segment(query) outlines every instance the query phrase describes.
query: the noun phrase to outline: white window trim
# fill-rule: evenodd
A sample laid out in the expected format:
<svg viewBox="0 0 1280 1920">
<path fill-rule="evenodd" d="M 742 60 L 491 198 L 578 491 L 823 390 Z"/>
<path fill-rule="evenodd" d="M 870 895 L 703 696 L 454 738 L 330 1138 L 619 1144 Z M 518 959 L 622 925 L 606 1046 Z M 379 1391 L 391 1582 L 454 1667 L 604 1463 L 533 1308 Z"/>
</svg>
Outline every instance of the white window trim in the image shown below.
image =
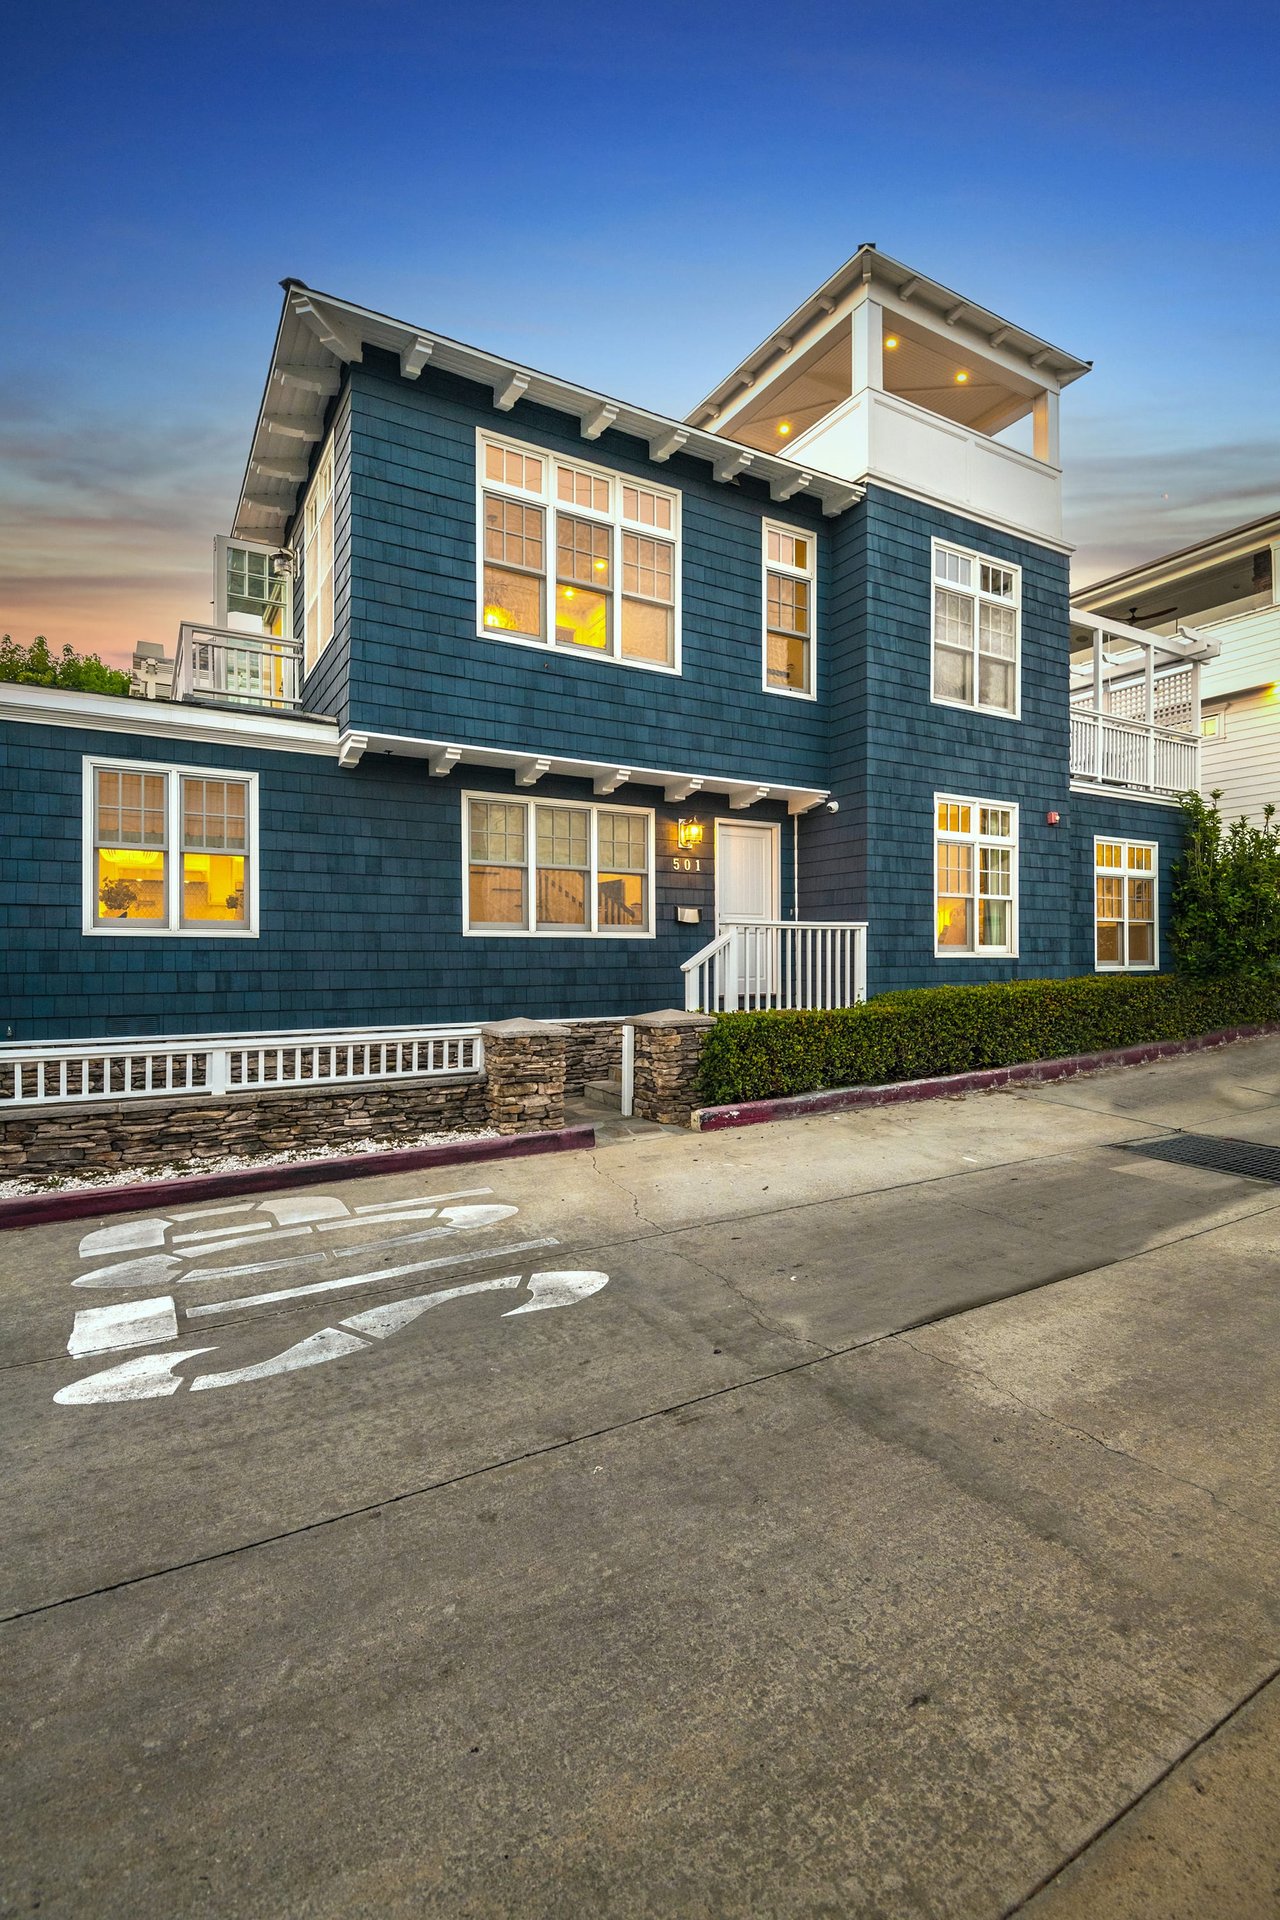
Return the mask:
<svg viewBox="0 0 1280 1920">
<path fill-rule="evenodd" d="M 630 472 L 604 467 L 585 459 L 478 427 L 476 431 L 476 634 L 479 639 L 532 649 L 540 653 L 593 659 L 594 663 L 679 677 L 682 672 L 682 498 L 679 491 Z M 556 582 L 556 515 L 561 508 L 573 518 L 588 520 L 612 528 L 611 571 L 613 580 L 615 645 L 620 645 L 622 589 L 622 536 L 624 531 L 671 542 L 673 546 L 673 664 L 624 658 L 620 653 L 601 653 L 585 647 L 558 643 L 554 637 L 554 598 Z M 484 626 L 485 515 L 484 493 L 541 506 L 545 515 L 544 618 L 548 629 L 545 640 Z M 492 445 L 543 461 L 547 484 L 540 495 L 485 479 L 484 446 Z M 557 501 L 553 474 L 557 462 L 609 482 L 620 504 L 606 513 Z M 672 500 L 674 522 L 670 531 L 622 521 L 620 490 L 628 482 Z"/>
<path fill-rule="evenodd" d="M 1096 834 L 1093 838 L 1094 857 L 1092 874 L 1094 954 L 1094 971 L 1110 973 L 1158 972 L 1160 968 L 1160 932 L 1159 843 L 1128 835 L 1116 834 Z M 1122 878 L 1125 883 L 1123 890 L 1124 953 L 1129 953 L 1129 899 L 1127 882 L 1130 877 L 1151 879 L 1153 887 L 1153 961 L 1148 963 L 1122 962 L 1100 962 L 1097 957 L 1098 914 L 1097 909 L 1097 880 L 1100 875 Z M 1152 868 L 1131 874 L 1127 864 L 1127 849 L 1132 846 L 1140 847 L 1152 853 Z M 1119 868 L 1099 866 L 1098 849 L 1100 845 L 1120 845 L 1125 851 L 1125 863 Z"/>
<path fill-rule="evenodd" d="M 771 695 L 798 700 L 815 701 L 817 697 L 817 645 L 818 623 L 817 568 L 817 540 L 811 529 L 775 519 L 762 521 L 761 533 L 762 653 L 761 669 L 763 690 Z M 768 575 L 771 571 L 807 581 L 809 588 L 808 689 L 778 688 L 770 684 L 768 676 Z M 803 538 L 808 542 L 811 561 L 809 568 L 803 569 L 768 560 L 768 538 L 771 531 L 793 538 Z"/>
<path fill-rule="evenodd" d="M 337 592 L 336 511 L 337 480 L 336 437 L 331 428 L 304 495 L 297 525 L 295 552 L 295 574 L 300 573 L 302 582 L 302 626 L 301 641 L 303 678 L 314 671 L 337 636 Z M 331 517 L 331 604 L 332 624 L 328 636 L 319 642 L 314 657 L 309 659 L 307 653 L 307 619 L 313 582 L 313 570 L 307 564 L 307 521 L 308 511 L 321 480 L 327 476 L 329 485 L 326 505 Z M 287 637 L 294 640 L 292 631 Z"/>
<path fill-rule="evenodd" d="M 930 544 L 929 606 L 930 610 L 930 645 L 929 686 L 931 703 L 964 712 L 974 712 L 1009 721 L 1021 721 L 1022 611 L 1022 570 L 1019 565 L 1001 557 L 966 548 L 956 542 L 933 537 Z M 975 603 L 974 642 L 974 697 L 972 701 L 957 700 L 936 694 L 937 592 L 939 587 L 952 592 L 971 594 Z M 978 698 L 979 674 L 978 656 L 979 632 L 978 606 L 984 596 L 991 605 L 1007 606 L 1012 604 L 1015 616 L 1014 703 L 1012 710 L 983 703 Z M 937 576 L 937 555 L 940 550 L 960 555 L 973 563 L 975 585 L 968 590 L 939 580 Z M 1016 588 L 1012 602 L 981 594 L 979 570 L 983 563 L 1013 573 Z"/>
<path fill-rule="evenodd" d="M 231 550 L 263 554 L 271 560 L 281 552 L 280 545 L 220 535 L 215 535 L 215 626 L 222 631 L 242 631 L 253 637 L 254 629 L 236 629 L 229 626 L 227 567 L 228 555 Z M 294 573 L 285 573 L 278 577 L 282 578 L 282 642 L 289 643 L 294 640 L 293 619 L 294 614 L 293 597 Z"/>
<path fill-rule="evenodd" d="M 601 940 L 651 940 L 656 938 L 655 866 L 656 817 L 653 809 L 615 806 L 606 801 L 580 802 L 555 798 L 518 795 L 497 791 L 468 790 L 461 792 L 462 816 L 462 915 L 464 936 L 482 938 Z M 539 804 L 596 815 L 615 812 L 643 816 L 647 822 L 647 879 L 648 925 L 646 929 L 559 926 L 542 928 L 530 925 L 521 928 L 470 924 L 471 803 L 475 801 L 524 806 L 527 814 L 526 833 L 526 897 L 530 919 L 535 915 L 537 855 L 535 809 Z M 588 830 L 588 896 L 593 923 L 598 915 L 598 854 L 596 825 L 593 818 Z"/>
<path fill-rule="evenodd" d="M 246 939 L 259 937 L 259 846 L 258 773 L 209 765 L 154 762 L 108 756 L 84 756 L 82 760 L 82 931 L 86 936 L 116 938 L 180 939 Z M 96 775 L 99 770 L 166 775 L 166 925 L 96 920 L 97 879 L 94 841 Z M 181 925 L 181 777 L 237 780 L 247 785 L 246 812 L 246 924 L 238 925 L 220 922 Z"/>
<path fill-rule="evenodd" d="M 951 792 L 935 792 L 933 799 L 933 824 L 932 847 L 933 937 L 935 958 L 962 962 L 982 960 L 1019 958 L 1020 937 L 1020 811 L 1018 803 L 990 797 L 976 798 Z M 941 945 L 938 939 L 938 848 L 941 841 L 971 844 L 974 854 L 974 889 L 975 937 L 980 925 L 979 850 L 982 843 L 1008 849 L 1010 853 L 1010 907 L 1011 939 L 1007 944 L 997 947 L 975 945 L 967 950 Z M 938 809 L 941 804 L 967 806 L 972 810 L 973 828 L 968 835 L 941 830 L 938 824 Z M 981 835 L 978 824 L 982 807 L 1009 812 L 1011 819 L 1011 835 L 1008 841 Z"/>
</svg>

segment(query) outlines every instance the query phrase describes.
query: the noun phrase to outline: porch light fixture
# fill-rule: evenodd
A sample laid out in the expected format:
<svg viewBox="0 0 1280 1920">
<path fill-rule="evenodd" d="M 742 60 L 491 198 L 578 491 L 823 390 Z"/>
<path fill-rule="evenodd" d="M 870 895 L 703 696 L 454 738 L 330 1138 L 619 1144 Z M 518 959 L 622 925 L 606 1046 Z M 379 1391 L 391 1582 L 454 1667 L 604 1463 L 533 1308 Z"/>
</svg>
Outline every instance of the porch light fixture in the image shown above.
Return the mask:
<svg viewBox="0 0 1280 1920">
<path fill-rule="evenodd" d="M 680 849 L 687 851 L 695 850 L 701 846 L 704 838 L 704 827 L 702 822 L 695 818 L 680 818 L 677 827 L 677 843 Z"/>
</svg>

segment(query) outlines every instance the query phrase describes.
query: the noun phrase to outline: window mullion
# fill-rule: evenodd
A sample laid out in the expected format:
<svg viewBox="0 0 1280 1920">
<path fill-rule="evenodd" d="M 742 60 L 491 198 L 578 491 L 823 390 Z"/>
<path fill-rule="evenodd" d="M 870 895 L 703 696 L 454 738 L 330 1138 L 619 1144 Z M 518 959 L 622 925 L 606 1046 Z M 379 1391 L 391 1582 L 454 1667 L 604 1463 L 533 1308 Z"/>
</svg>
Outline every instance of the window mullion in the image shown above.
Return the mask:
<svg viewBox="0 0 1280 1920">
<path fill-rule="evenodd" d="M 166 785 L 166 850 L 165 859 L 167 879 L 166 926 L 177 931 L 182 925 L 182 899 L 181 880 L 182 858 L 182 773 L 174 772 L 164 774 Z"/>
<path fill-rule="evenodd" d="M 538 871 L 536 802 L 526 801 L 524 805 L 526 813 L 525 831 L 527 864 L 525 932 L 537 932 L 537 877 Z"/>
</svg>

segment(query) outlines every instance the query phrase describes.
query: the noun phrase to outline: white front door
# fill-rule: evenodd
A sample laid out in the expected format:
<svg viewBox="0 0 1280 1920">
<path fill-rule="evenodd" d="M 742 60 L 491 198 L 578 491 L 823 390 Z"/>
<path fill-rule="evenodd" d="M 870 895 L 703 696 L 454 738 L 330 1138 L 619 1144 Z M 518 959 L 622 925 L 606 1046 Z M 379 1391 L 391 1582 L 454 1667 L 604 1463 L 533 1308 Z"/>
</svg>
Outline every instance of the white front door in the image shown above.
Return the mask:
<svg viewBox="0 0 1280 1920">
<path fill-rule="evenodd" d="M 716 829 L 715 866 L 717 932 L 728 923 L 772 921 L 778 917 L 778 830 L 775 826 L 718 822 Z M 746 937 L 738 943 L 737 982 L 739 997 L 757 997 L 768 994 L 773 936 Z"/>
</svg>

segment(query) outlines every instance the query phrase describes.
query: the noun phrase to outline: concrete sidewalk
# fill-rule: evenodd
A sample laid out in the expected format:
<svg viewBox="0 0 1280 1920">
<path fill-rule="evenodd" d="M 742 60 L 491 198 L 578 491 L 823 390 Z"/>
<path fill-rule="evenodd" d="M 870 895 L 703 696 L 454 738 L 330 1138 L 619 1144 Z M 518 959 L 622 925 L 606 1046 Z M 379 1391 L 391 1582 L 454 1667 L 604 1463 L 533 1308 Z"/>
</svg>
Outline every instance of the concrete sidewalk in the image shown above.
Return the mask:
<svg viewBox="0 0 1280 1920">
<path fill-rule="evenodd" d="M 1086 1081 L 705 1137 L 641 1136 L 587 1155 L 485 1170 L 490 1197 L 442 1201 L 406 1225 L 425 1189 L 413 1176 L 335 1184 L 328 1224 L 245 1218 L 156 1224 L 156 1251 L 80 1254 L 87 1221 L 4 1236 L 0 1253 L 6 1312 L 4 1436 L 10 1521 L 0 1653 L 16 1726 L 0 1813 L 9 1913 L 117 1915 L 610 1914 L 1153 1915 L 1183 1908 L 1098 1903 L 1153 1884 L 1200 1914 L 1274 1914 L 1263 1834 L 1270 1678 L 1280 1657 L 1276 1581 L 1280 1186 L 1139 1158 L 1116 1144 L 1182 1127 L 1280 1143 L 1280 1039 Z M 53 1398 L 128 1356 L 66 1354 L 72 1314 L 118 1295 L 70 1284 L 110 1258 L 170 1261 L 135 1291 L 170 1289 L 179 1318 L 170 1392 L 145 1401 L 71 1405 Z M 596 1274 L 591 1296 L 538 1312 L 538 1271 Z M 329 1329 L 360 1328 L 321 1365 L 264 1372 Z M 471 1231 L 449 1206 L 503 1213 Z M 1179 1785 L 1212 1762 L 1220 1789 Z"/>
</svg>

